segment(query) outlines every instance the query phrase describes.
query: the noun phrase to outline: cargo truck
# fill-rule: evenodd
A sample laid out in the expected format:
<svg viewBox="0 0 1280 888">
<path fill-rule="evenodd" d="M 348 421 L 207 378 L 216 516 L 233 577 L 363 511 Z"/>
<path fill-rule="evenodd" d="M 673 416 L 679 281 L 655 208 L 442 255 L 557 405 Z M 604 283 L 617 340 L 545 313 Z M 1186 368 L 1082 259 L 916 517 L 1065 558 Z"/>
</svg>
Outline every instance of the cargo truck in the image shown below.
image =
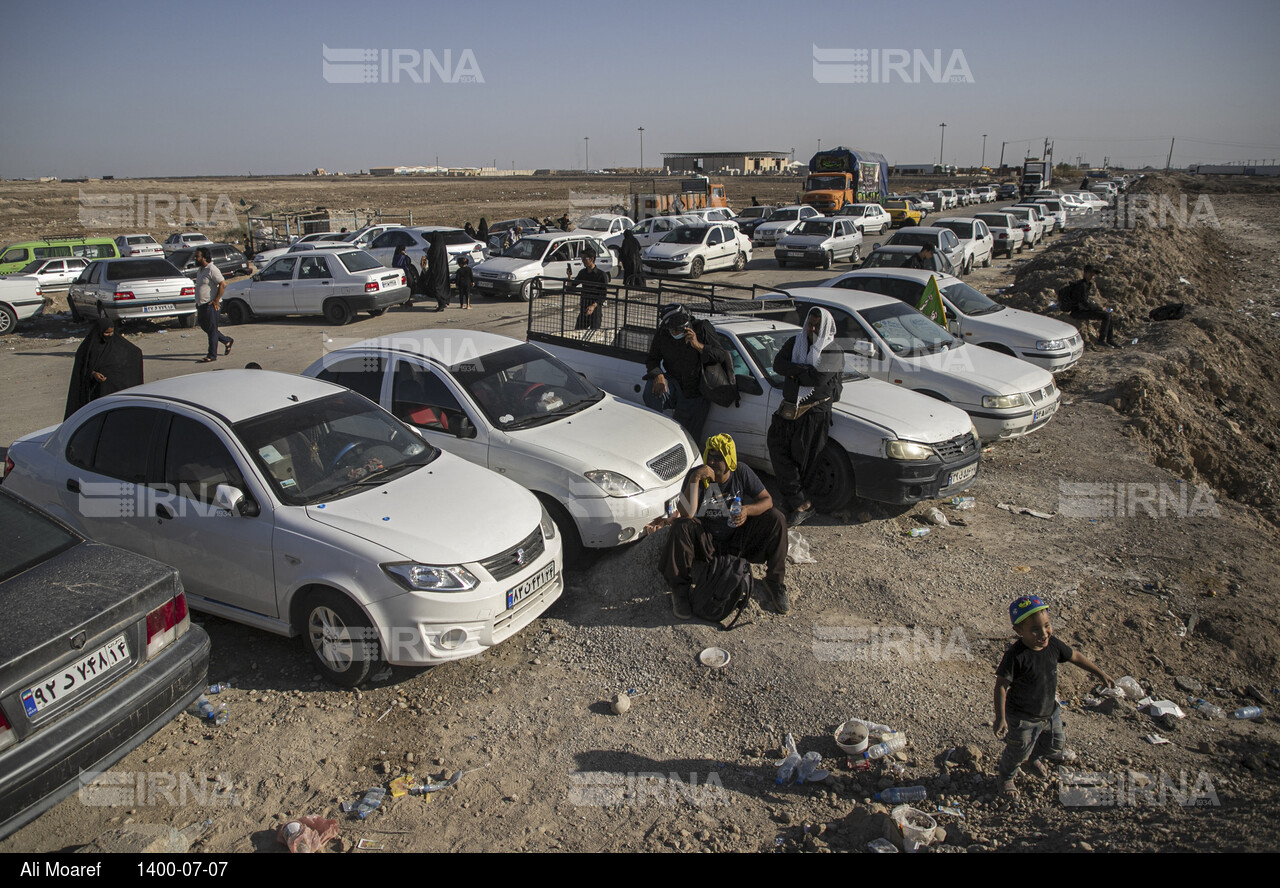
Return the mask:
<svg viewBox="0 0 1280 888">
<path fill-rule="evenodd" d="M 825 215 L 835 215 L 845 204 L 862 202 L 879 203 L 887 198 L 888 163 L 882 155 L 861 150 L 839 147 L 835 149 L 816 153 L 811 159 L 804 193 L 799 202 L 810 205 Z"/>
<path fill-rule="evenodd" d="M 1025 197 L 1050 186 L 1052 179 L 1052 165 L 1050 161 L 1032 158 L 1025 160 L 1021 182 L 1021 195 Z"/>
</svg>

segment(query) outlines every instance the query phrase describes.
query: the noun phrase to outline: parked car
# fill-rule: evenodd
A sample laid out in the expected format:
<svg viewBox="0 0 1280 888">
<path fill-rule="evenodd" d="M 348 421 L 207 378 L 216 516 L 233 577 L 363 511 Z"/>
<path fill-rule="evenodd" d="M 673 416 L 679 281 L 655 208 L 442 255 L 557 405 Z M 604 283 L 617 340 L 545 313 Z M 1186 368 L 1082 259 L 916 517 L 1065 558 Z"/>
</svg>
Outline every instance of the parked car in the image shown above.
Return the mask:
<svg viewBox="0 0 1280 888">
<path fill-rule="evenodd" d="M 777 207 L 770 205 L 761 205 L 744 208 L 733 220 L 738 224 L 740 230 L 749 237 L 753 235 L 755 229 L 758 225 L 767 220 Z"/>
<path fill-rule="evenodd" d="M 204 234 L 197 232 L 176 232 L 166 239 L 162 246 L 162 250 L 166 255 L 180 249 L 211 245 L 213 242 Z"/>
<path fill-rule="evenodd" d="M 1091 211 L 1101 210 L 1109 207 L 1109 202 L 1095 193 L 1088 191 L 1074 191 L 1070 194 L 1075 197 Z"/>
<path fill-rule="evenodd" d="M 999 186 L 997 190 L 997 199 L 1003 201 L 1017 199 L 1019 196 L 1019 188 L 1016 184 L 1010 183 L 1006 183 Z"/>
<path fill-rule="evenodd" d="M 588 217 L 577 224 L 575 230 L 584 234 L 589 233 L 607 242 L 612 237 L 621 235 L 623 231 L 634 226 L 635 222 L 629 217 L 617 214 L 608 213 L 606 214 L 596 214 Z"/>
<path fill-rule="evenodd" d="M 638 539 L 644 526 L 679 498 L 687 469 L 699 461 L 699 451 L 677 423 L 664 416 L 609 396 L 536 345 L 494 334 L 468 330 L 419 330 L 362 342 L 331 352 L 302 373 L 345 385 L 375 400 L 399 419 L 419 429 L 426 440 L 464 459 L 500 473 L 534 493 L 551 513 L 562 535 L 566 562 L 573 562 L 582 548 L 611 548 Z"/>
<path fill-rule="evenodd" d="M 973 218 L 985 223 L 993 238 L 993 256 L 1003 255 L 1010 258 L 1015 252 L 1020 253 L 1023 247 L 1024 235 L 1018 219 L 1006 212 L 989 211 L 976 214 Z"/>
<path fill-rule="evenodd" d="M 147 318 L 176 317 L 181 327 L 190 328 L 196 325 L 196 307 L 194 282 L 182 275 L 167 259 L 154 257 L 94 261 L 89 264 L 68 287 L 67 300 L 70 313 L 77 323 L 103 315 L 117 322 Z"/>
<path fill-rule="evenodd" d="M 660 241 L 645 249 L 642 254 L 642 272 L 658 275 L 673 275 L 697 278 L 705 271 L 727 269 L 743 271 L 752 256 L 752 241 L 738 230 L 736 225 L 721 222 L 716 224 L 682 226 L 672 231 Z"/>
<path fill-rule="evenodd" d="M 997 197 L 996 186 L 986 186 L 979 189 L 981 199 L 981 203 L 991 203 L 996 201 Z"/>
<path fill-rule="evenodd" d="M 104 237 L 95 238 L 54 237 L 46 239 L 13 243 L 0 248 L 0 275 L 16 272 L 33 260 L 55 258 L 79 258 L 87 260 L 117 258 L 120 252 L 112 239 Z"/>
<path fill-rule="evenodd" d="M 988 267 L 992 264 L 994 238 L 983 221 L 969 217 L 951 217 L 933 220 L 932 227 L 940 227 L 949 229 L 955 233 L 963 248 L 963 258 L 961 264 L 961 274 L 966 275 L 978 266 Z"/>
<path fill-rule="evenodd" d="M 752 236 L 752 243 L 757 246 L 772 246 L 784 236 L 792 231 L 802 221 L 819 216 L 818 211 L 809 205 L 792 205 L 779 208 L 770 216 L 769 220 L 758 225 Z"/>
<path fill-rule="evenodd" d="M 152 559 L 95 542 L 5 488 L 0 491 L 0 524 L 7 544 L 0 549 L 0 609 L 11 628 L 0 641 L 0 838 L 6 837 L 82 787 L 86 773 L 105 771 L 167 724 L 204 690 L 210 649 L 208 634 L 190 622 L 183 587 L 175 570 Z"/>
<path fill-rule="evenodd" d="M 884 246 L 876 245 L 861 263 L 860 268 L 902 267 L 921 251 L 921 247 L 913 245 L 890 245 Z M 934 270 L 941 273 L 954 274 L 956 270 L 946 255 L 935 250 L 933 266 Z"/>
<path fill-rule="evenodd" d="M 404 271 L 383 266 L 365 251 L 345 246 L 335 250 L 317 250 L 282 256 L 251 277 L 228 283 L 222 300 L 222 309 L 231 324 L 246 323 L 258 317 L 297 315 L 323 316 L 330 324 L 341 326 L 353 321 L 359 312 L 365 311 L 376 318 L 389 307 L 410 301 L 411 294 Z"/>
<path fill-rule="evenodd" d="M 490 224 L 488 231 L 488 240 L 487 245 L 490 256 L 499 256 L 502 252 L 502 243 L 507 231 L 516 227 L 521 227 L 523 236 L 527 236 L 538 232 L 542 223 L 535 219 L 526 217 L 500 221 Z"/>
<path fill-rule="evenodd" d="M 340 234 L 333 234 L 332 238 L 346 242 L 361 249 L 367 249 L 372 242 L 387 231 L 407 227 L 398 223 L 381 223 L 376 225 L 365 226 L 344 235 Z"/>
<path fill-rule="evenodd" d="M 658 216 L 643 220 L 637 223 L 630 229 L 642 248 L 650 245 L 659 241 L 677 227 L 694 223 L 694 218 L 685 216 Z M 621 235 L 615 235 L 605 241 L 605 245 L 610 248 L 611 253 L 616 256 L 621 247 L 623 239 Z"/>
<path fill-rule="evenodd" d="M 952 275 L 900 268 L 883 268 L 875 270 L 856 270 L 825 282 L 822 286 L 873 292 L 896 299 L 917 308 L 931 276 L 936 282 L 943 302 L 949 332 L 963 341 L 1019 358 L 1054 373 L 1072 368 L 1083 354 L 1083 341 L 1077 329 L 1070 324 L 1034 313 L 1005 307 Z"/>
<path fill-rule="evenodd" d="M 939 193 L 944 197 L 944 209 L 956 208 L 960 205 L 959 192 L 955 189 L 948 188 L 946 189 L 939 189 Z"/>
<path fill-rule="evenodd" d="M 66 288 L 88 266 L 88 260 L 77 258 L 67 259 L 48 259 L 34 260 L 15 272 L 3 277 L 7 279 L 21 276 L 34 278 L 43 290 L 53 290 Z"/>
<path fill-rule="evenodd" d="M 208 245 L 212 264 L 226 277 L 247 274 L 249 270 L 248 260 L 240 250 L 233 245 L 222 243 Z M 190 248 L 172 252 L 167 259 L 184 275 L 194 280 L 199 270 L 199 266 L 196 261 L 196 249 Z"/>
<path fill-rule="evenodd" d="M 544 289 L 559 290 L 565 278 L 573 278 L 583 266 L 582 250 L 589 245 L 596 254 L 596 266 L 612 276 L 614 270 L 612 253 L 602 241 L 588 234 L 556 231 L 542 234 L 525 235 L 504 254 L 491 256 L 473 269 L 476 292 L 517 297 L 525 301 L 537 298 Z"/>
<path fill-rule="evenodd" d="M 32 276 L 20 275 L 0 277 L 0 335 L 7 335 L 14 332 L 19 322 L 40 314 L 44 306 L 44 295 L 38 280 Z"/>
<path fill-rule="evenodd" d="M 1061 396 L 1049 371 L 995 351 L 968 345 L 909 305 L 884 295 L 834 287 L 794 289 L 790 291 L 801 317 L 814 305 L 829 309 L 837 324 L 836 342 L 848 353 L 860 359 L 856 367 L 874 378 L 890 381 L 905 388 L 943 401 L 967 411 L 983 441 L 1018 437 L 1045 425 L 1058 409 Z"/>
<path fill-rule="evenodd" d="M 321 675 L 337 685 L 358 686 L 384 661 L 392 665 L 421 666 L 479 655 L 527 626 L 562 594 L 561 539 L 550 517 L 533 495 L 508 479 L 431 446 L 415 431 L 360 395 L 328 382 L 262 370 L 229 370 L 169 378 L 95 400 L 59 426 L 22 437 L 11 446 L 5 488 L 47 509 L 85 536 L 155 557 L 181 571 L 190 607 L 282 636 L 303 636 Z M 105 508 L 85 509 L 85 498 L 108 497 Z"/>
<path fill-rule="evenodd" d="M 940 198 L 936 192 L 926 192 L 918 195 L 912 194 L 907 195 L 908 199 L 916 200 L 926 217 L 930 214 L 941 209 Z"/>
<path fill-rule="evenodd" d="M 120 235 L 114 239 L 120 256 L 125 257 L 152 256 L 164 256 L 164 248 L 154 240 L 150 234 L 138 234 Z"/>
<path fill-rule="evenodd" d="M 350 249 L 354 246 L 350 242 L 338 240 L 330 240 L 326 241 L 303 241 L 288 246 L 275 248 L 261 252 L 255 255 L 252 263 L 255 270 L 261 271 L 281 256 L 303 252 L 308 253 L 321 250 L 332 250 L 336 249 L 345 250 Z"/>
<path fill-rule="evenodd" d="M 456 276 L 459 257 L 466 255 L 473 270 L 490 255 L 484 245 L 461 229 L 443 226 L 422 226 L 411 228 L 400 228 L 387 231 L 373 240 L 367 250 L 374 258 L 386 267 L 392 267 L 396 246 L 403 246 L 416 268 L 421 257 L 429 251 L 429 237 L 443 237 L 449 258 L 449 277 L 452 281 Z"/>
<path fill-rule="evenodd" d="M 817 217 L 804 221 L 792 232 L 779 240 L 773 254 L 779 267 L 784 269 L 789 263 L 804 264 L 816 264 L 823 268 L 830 268 L 837 261 L 850 261 L 856 264 L 860 259 L 864 237 L 855 217 Z"/>
<path fill-rule="evenodd" d="M 1053 233 L 1057 226 L 1057 217 L 1039 202 L 1023 201 L 1009 208 L 1010 212 L 1022 208 L 1030 209 L 1033 214 L 1037 216 L 1043 227 L 1045 240 Z"/>
<path fill-rule="evenodd" d="M 719 222 L 733 222 L 733 212 L 725 207 L 705 207 L 703 208 L 693 208 L 685 211 L 682 215 L 695 219 L 704 224 Z"/>
<path fill-rule="evenodd" d="M 852 218 L 860 231 L 865 235 L 869 234 L 880 235 L 892 227 L 892 218 L 885 208 L 876 203 L 845 204 L 834 216 Z"/>
<path fill-rule="evenodd" d="M 1060 199 L 1052 199 L 1044 198 L 1033 201 L 1040 206 L 1047 219 L 1053 220 L 1055 230 L 1060 232 L 1066 229 L 1068 218 L 1068 212 L 1067 205 Z"/>
<path fill-rule="evenodd" d="M 1015 205 L 1005 208 L 1004 212 L 1018 220 L 1019 226 L 1024 235 L 1024 244 L 1030 251 L 1038 243 L 1042 242 L 1045 237 L 1045 231 L 1043 217 L 1037 208 Z"/>
<path fill-rule="evenodd" d="M 947 228 L 931 226 L 903 227 L 897 231 L 886 241 L 886 245 L 922 246 L 927 243 L 932 244 L 936 253 L 943 254 L 954 269 L 962 270 L 964 261 L 964 249 L 953 231 Z"/>
<path fill-rule="evenodd" d="M 887 200 L 884 206 L 891 219 L 892 227 L 917 226 L 923 223 L 925 213 L 917 202 L 909 198 L 898 200 Z"/>
</svg>

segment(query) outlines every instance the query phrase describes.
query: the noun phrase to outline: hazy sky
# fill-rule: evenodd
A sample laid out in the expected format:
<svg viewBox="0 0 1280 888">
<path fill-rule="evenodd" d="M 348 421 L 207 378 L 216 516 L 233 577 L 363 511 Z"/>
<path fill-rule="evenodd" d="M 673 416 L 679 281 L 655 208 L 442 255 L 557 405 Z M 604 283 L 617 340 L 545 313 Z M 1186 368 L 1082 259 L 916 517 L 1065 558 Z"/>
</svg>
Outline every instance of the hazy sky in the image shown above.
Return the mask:
<svg viewBox="0 0 1280 888">
<path fill-rule="evenodd" d="M 347 171 L 390 165 L 429 165 L 582 168 L 587 147 L 591 168 L 638 165 L 642 125 L 645 165 L 656 166 L 663 151 L 794 150 L 798 160 L 840 144 L 881 152 L 893 163 L 936 162 L 945 121 L 944 162 L 969 166 L 985 160 L 1018 162 L 1052 138 L 1057 159 L 1162 166 L 1174 136 L 1173 164 L 1280 159 L 1280 51 L 1280 4 L 1272 2 L 987 2 L 756 0 L 615 3 L 526 0 L 343 2 L 95 3 L 6 3 L 0 42 L 1 177 L 297 173 L 316 167 Z M 371 82 L 348 82 L 366 73 L 351 51 L 372 50 Z M 905 50 L 906 68 L 884 69 L 885 50 Z M 398 56 L 422 81 L 402 70 L 394 83 L 390 63 Z M 944 71 L 931 70 L 936 49 Z M 438 64 L 423 66 L 424 49 Z"/>
</svg>

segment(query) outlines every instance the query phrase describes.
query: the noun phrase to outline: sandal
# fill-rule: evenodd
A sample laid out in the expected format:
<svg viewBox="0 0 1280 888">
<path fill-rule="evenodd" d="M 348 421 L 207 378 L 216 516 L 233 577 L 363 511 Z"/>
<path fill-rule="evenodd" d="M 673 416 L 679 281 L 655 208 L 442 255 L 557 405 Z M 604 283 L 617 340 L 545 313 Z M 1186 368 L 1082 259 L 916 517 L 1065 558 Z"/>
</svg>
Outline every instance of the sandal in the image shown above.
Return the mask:
<svg viewBox="0 0 1280 888">
<path fill-rule="evenodd" d="M 1048 780 L 1052 777 L 1050 771 L 1043 761 L 1038 759 L 1028 762 L 1025 766 L 1027 770 L 1043 780 Z"/>
<path fill-rule="evenodd" d="M 231 351 L 234 344 L 234 339 L 230 339 L 224 346 L 224 356 L 229 355 Z"/>
<path fill-rule="evenodd" d="M 204 357 L 204 358 L 197 360 L 196 363 L 210 363 L 216 361 L 216 357 Z"/>
<path fill-rule="evenodd" d="M 1003 780 L 1000 784 L 1000 792 L 1007 797 L 1015 799 L 1020 795 L 1012 777 Z"/>
</svg>

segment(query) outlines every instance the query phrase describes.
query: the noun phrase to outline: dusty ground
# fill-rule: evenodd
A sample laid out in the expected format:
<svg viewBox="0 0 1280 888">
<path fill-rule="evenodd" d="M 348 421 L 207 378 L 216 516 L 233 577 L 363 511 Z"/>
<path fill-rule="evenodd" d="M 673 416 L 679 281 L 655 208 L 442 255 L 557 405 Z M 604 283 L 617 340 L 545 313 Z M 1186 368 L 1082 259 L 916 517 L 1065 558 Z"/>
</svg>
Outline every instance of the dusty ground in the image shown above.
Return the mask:
<svg viewBox="0 0 1280 888">
<path fill-rule="evenodd" d="M 988 292 L 1014 286 L 1010 301 L 1042 309 L 1085 260 L 1107 259 L 1102 296 L 1125 315 L 1126 350 L 1088 351 L 1077 369 L 1059 379 L 1067 405 L 1046 428 L 986 453 L 973 512 L 945 511 L 969 523 L 906 537 L 920 509 L 900 514 L 873 507 L 816 519 L 801 529 L 818 561 L 788 568 L 794 609 L 784 618 L 756 607 L 732 633 L 673 619 L 654 565 L 657 539 L 598 558 L 570 575 L 567 593 L 542 621 L 484 657 L 427 671 L 397 670 L 360 692 L 338 692 L 319 683 L 295 643 L 215 619 L 201 620 L 215 642 L 209 679 L 232 681 L 230 725 L 213 730 L 182 716 L 116 766 L 153 782 L 128 805 L 92 808 L 73 797 L 0 845 L 8 852 L 71 848 L 124 821 L 183 825 L 212 817 L 204 848 L 215 851 L 271 850 L 277 823 L 303 813 L 328 813 L 403 770 L 427 777 L 473 767 L 457 786 L 428 798 L 396 799 L 364 823 L 340 817 L 344 843 L 373 838 L 392 850 L 861 850 L 884 830 L 885 811 L 870 794 L 888 785 L 929 787 L 925 811 L 948 805 L 964 815 L 935 813 L 953 850 L 1267 850 L 1276 849 L 1278 632 L 1272 581 L 1280 566 L 1275 519 L 1277 381 L 1270 363 L 1277 334 L 1276 194 L 1212 193 L 1219 229 L 1069 234 L 1049 247 L 975 273 L 970 282 Z M 1077 767 L 1123 782 L 1102 804 L 1080 807 L 1069 787 L 1025 778 L 1016 805 L 996 796 L 990 708 L 992 670 L 1009 638 L 1006 604 L 1027 591 L 1049 599 L 1057 633 L 1116 677 L 1128 674 L 1190 713 L 1168 725 L 1123 704 L 1111 715 L 1086 709 L 1089 675 L 1064 665 L 1060 680 L 1069 744 L 1081 755 Z M 7 384 L 0 442 L 58 419 L 74 331 L 53 317 L 0 342 L 0 380 Z M 901 770 L 851 771 L 831 739 L 833 728 L 852 715 L 895 726 L 911 739 Z M 320 322 L 289 321 L 238 328 L 247 360 L 298 371 L 315 357 Z M 440 203 L 440 218 L 504 217 L 564 210 L 563 198 L 503 195 L 483 205 L 479 190 Z M 773 766 L 784 732 L 793 732 L 802 751 L 817 750 L 835 777 L 822 785 L 775 787 Z M 202 348 L 176 330 L 135 333 L 147 354 L 149 378 L 190 371 Z M 0 195 L 6 242 L 31 214 L 67 212 L 65 196 L 32 207 L 34 185 L 5 183 Z M 1248 685 L 1269 699 L 1263 720 L 1211 720 L 1191 711 L 1176 679 L 1228 710 L 1249 704 Z M 393 312 L 342 331 L 360 337 L 443 322 L 421 313 Z M 488 303 L 468 323 L 518 335 L 524 315 L 515 303 Z M 260 190 L 320 203 L 336 197 L 291 190 L 302 184 L 226 181 L 211 186 L 256 197 Z M 744 182 L 734 201 L 784 199 L 795 183 Z M 1142 320 L 1151 306 L 1171 301 L 1190 303 L 1188 319 L 1158 325 Z M 695 658 L 709 644 L 727 648 L 734 659 L 721 671 L 707 670 Z M 792 280 L 759 254 L 741 280 Z M 633 688 L 639 693 L 629 714 L 612 715 L 606 700 Z M 999 502 L 1056 514 L 1046 520 L 996 509 Z M 1091 506 L 1062 484 L 1095 484 Z M 1172 742 L 1154 747 L 1142 738 L 1154 731 Z"/>
</svg>

